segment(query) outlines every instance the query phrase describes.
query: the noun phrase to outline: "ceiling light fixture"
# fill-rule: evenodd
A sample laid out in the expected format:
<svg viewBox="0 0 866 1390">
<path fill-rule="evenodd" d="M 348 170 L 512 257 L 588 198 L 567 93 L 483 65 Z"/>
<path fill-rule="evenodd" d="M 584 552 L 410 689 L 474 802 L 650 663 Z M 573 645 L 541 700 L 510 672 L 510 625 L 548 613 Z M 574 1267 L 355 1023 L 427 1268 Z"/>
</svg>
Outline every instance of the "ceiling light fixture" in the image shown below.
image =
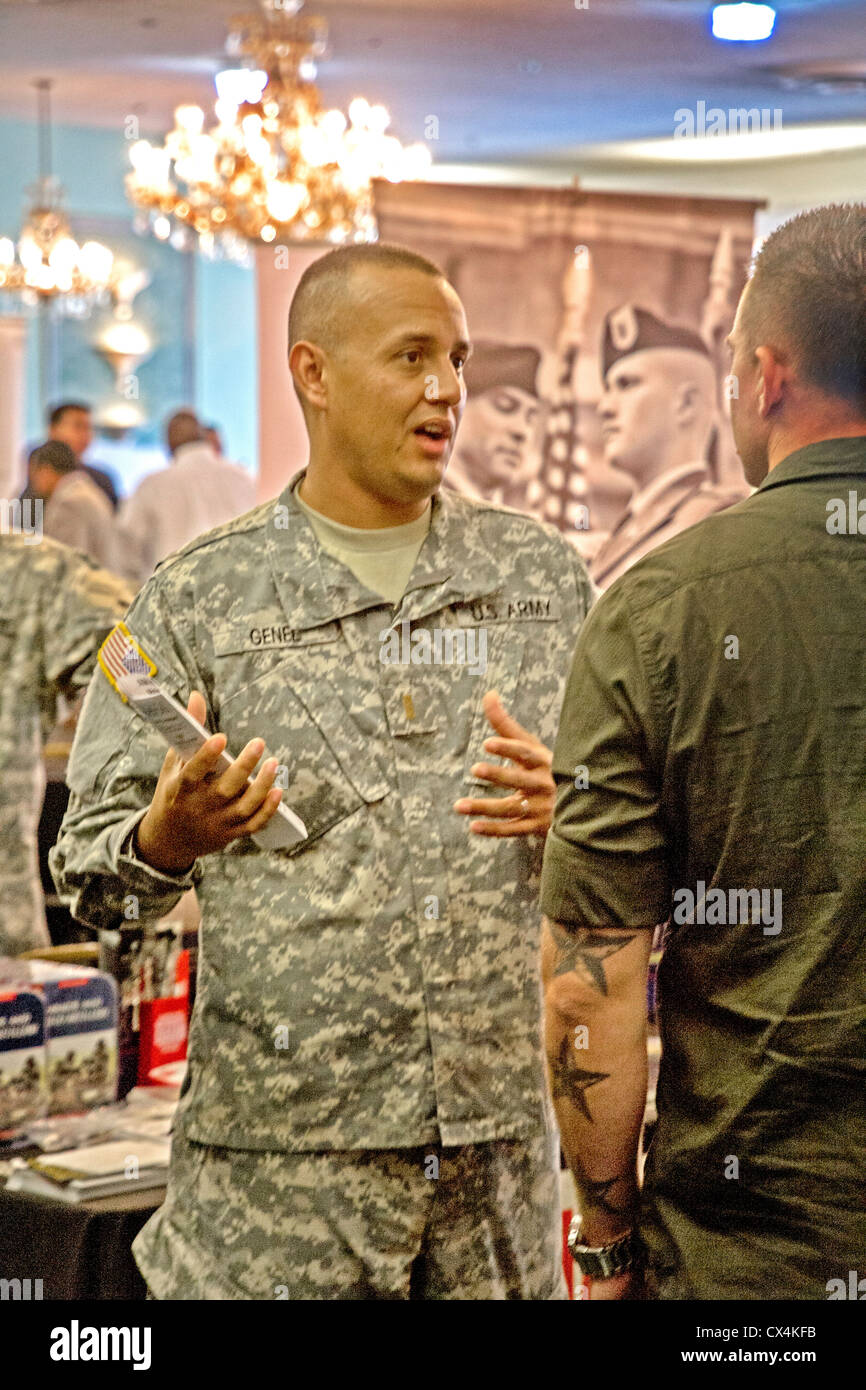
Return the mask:
<svg viewBox="0 0 866 1390">
<path fill-rule="evenodd" d="M 174 126 L 161 147 L 141 139 L 129 150 L 134 171 L 127 176 L 127 195 L 143 212 L 136 226 L 185 250 L 196 243 L 205 254 L 248 260 L 250 243 L 316 240 L 337 243 L 375 241 L 377 232 L 372 200 L 372 180 L 379 177 L 394 182 L 420 177 L 432 161 L 424 144 L 405 147 L 386 131 L 391 120 L 385 107 L 356 96 L 345 115 L 338 109 L 324 110 L 314 80 L 316 59 L 325 54 L 327 30 L 322 19 L 298 17 L 303 0 L 261 0 L 261 11 L 241 15 L 232 20 L 226 50 L 245 65 L 216 74 L 215 125 L 206 131 L 204 110 L 191 104 L 176 109 Z"/>
<path fill-rule="evenodd" d="M 88 313 L 94 301 L 106 302 L 116 280 L 113 253 L 101 243 L 92 240 L 80 245 L 72 236 L 69 223 L 62 207 L 64 195 L 62 187 L 51 171 L 51 149 L 50 80 L 41 79 L 34 83 L 38 95 L 39 173 L 37 182 L 28 192 L 32 201 L 16 246 L 10 237 L 0 237 L 0 290 L 15 292 L 26 305 L 55 300 L 67 314 L 82 317 Z"/>
<path fill-rule="evenodd" d="M 747 42 L 763 41 L 770 37 L 773 32 L 776 16 L 775 10 L 768 4 L 742 2 L 744 3 L 722 3 L 714 6 L 712 12 L 712 32 L 714 37 L 721 40 Z"/>
</svg>

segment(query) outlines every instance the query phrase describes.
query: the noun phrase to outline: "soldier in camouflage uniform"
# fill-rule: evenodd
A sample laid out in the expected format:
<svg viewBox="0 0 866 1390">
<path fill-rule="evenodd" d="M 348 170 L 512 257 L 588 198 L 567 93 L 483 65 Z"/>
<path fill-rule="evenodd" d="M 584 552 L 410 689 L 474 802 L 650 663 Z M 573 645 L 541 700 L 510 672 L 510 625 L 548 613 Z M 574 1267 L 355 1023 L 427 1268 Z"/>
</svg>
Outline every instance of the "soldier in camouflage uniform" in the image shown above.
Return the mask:
<svg viewBox="0 0 866 1390">
<path fill-rule="evenodd" d="M 133 591 L 77 551 L 31 533 L 4 530 L 0 534 L 0 592 L 3 596 L 0 617 L 0 955 L 12 955 L 49 944 L 38 865 L 37 830 L 44 787 L 42 744 L 55 724 L 58 694 L 75 700 L 92 675 L 99 645 L 122 615 Z"/>
<path fill-rule="evenodd" d="M 160 1299 L 376 1298 L 562 1298 L 557 1136 L 546 1092 L 540 1038 L 538 873 L 553 800 L 549 764 L 568 660 L 592 594 L 582 562 L 557 531 L 517 512 L 457 496 L 439 487 L 462 404 L 463 310 L 453 290 L 430 263 L 385 246 L 334 252 L 306 273 L 321 314 L 334 281 L 346 358 L 315 345 L 315 325 L 298 324 L 291 360 L 311 435 L 311 460 L 276 499 L 193 542 L 161 566 L 133 603 L 126 625 L 168 688 L 219 735 L 187 762 L 165 749 L 101 675 L 90 690 L 69 767 L 72 801 L 51 863 L 59 888 L 83 921 L 116 926 L 132 893 L 142 917 L 163 914 L 194 884 L 202 912 L 198 989 L 165 1203 L 135 1240 L 134 1253 L 152 1292 Z M 273 813 L 278 765 L 287 802 L 304 819 L 309 837 L 290 848 L 263 853 L 250 837 Z M 375 592 L 359 554 L 416 535 L 412 568 Z M 212 772 L 224 735 L 238 774 Z M 419 437 L 416 429 L 434 420 L 449 425 L 444 442 Z M 407 325 L 421 347 L 391 348 Z M 264 748 L 271 755 L 246 787 Z"/>
</svg>

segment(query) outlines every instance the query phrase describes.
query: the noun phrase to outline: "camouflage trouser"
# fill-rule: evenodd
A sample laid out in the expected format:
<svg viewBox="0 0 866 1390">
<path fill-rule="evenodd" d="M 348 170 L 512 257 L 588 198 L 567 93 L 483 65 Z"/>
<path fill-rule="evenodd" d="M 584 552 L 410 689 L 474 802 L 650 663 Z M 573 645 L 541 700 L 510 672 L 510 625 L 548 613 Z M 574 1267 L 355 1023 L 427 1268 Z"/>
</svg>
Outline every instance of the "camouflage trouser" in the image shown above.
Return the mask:
<svg viewBox="0 0 866 1390">
<path fill-rule="evenodd" d="M 449 1149 L 436 1145 L 404 1150 L 292 1153 L 240 1151 L 197 1144 L 175 1134 L 166 1201 L 137 1236 L 132 1249 L 147 1285 L 158 1300 L 373 1299 L 549 1300 L 567 1297 L 562 1272 L 557 1139 L 503 1140 Z"/>
</svg>

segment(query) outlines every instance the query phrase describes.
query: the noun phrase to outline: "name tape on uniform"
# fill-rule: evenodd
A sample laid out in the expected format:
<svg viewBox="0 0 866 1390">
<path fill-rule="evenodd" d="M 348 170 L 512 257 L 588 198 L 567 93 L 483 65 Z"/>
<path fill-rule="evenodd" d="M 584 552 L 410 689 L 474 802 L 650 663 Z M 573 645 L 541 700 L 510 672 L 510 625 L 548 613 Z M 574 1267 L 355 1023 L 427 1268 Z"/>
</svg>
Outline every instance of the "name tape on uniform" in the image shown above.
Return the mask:
<svg viewBox="0 0 866 1390">
<path fill-rule="evenodd" d="M 488 598 L 484 598 L 467 602 L 456 609 L 458 623 L 463 627 L 486 623 L 506 623 L 512 621 L 554 621 L 562 618 L 560 601 L 556 595 L 509 598 L 498 595 Z"/>
<path fill-rule="evenodd" d="M 340 635 L 338 625 L 332 622 L 317 628 L 297 629 L 286 623 L 265 624 L 248 627 L 233 626 L 220 628 L 214 634 L 214 653 L 219 657 L 241 652 L 293 648 L 337 642 Z"/>
</svg>

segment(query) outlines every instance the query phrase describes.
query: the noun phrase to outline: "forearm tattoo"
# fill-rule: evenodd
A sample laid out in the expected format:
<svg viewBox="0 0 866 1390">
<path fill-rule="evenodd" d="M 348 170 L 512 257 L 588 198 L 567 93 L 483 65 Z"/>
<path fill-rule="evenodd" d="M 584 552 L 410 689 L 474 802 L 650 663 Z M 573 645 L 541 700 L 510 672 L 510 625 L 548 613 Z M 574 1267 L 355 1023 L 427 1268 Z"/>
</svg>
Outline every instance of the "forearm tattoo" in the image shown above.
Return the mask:
<svg viewBox="0 0 866 1390">
<path fill-rule="evenodd" d="M 635 938 L 635 933 L 620 933 L 614 934 L 581 927 L 569 930 L 554 922 L 549 922 L 556 949 L 553 973 L 554 977 L 573 971 L 582 983 L 587 984 L 607 995 L 607 986 L 603 963 L 605 958 L 619 951 Z"/>
<path fill-rule="evenodd" d="M 593 1119 L 587 1103 L 585 1092 L 592 1086 L 608 1078 L 610 1074 L 587 1070 L 578 1066 L 574 1059 L 574 1050 L 571 1046 L 570 1038 L 567 1034 L 562 1040 L 557 1056 L 548 1058 L 551 1070 L 553 1101 L 560 1097 L 567 1099 L 593 1124 Z"/>
<path fill-rule="evenodd" d="M 618 1202 L 611 1196 L 611 1189 L 621 1182 L 629 1185 L 626 1176 L 620 1175 L 598 1180 L 589 1178 L 582 1164 L 577 1160 L 573 1160 L 571 1166 L 581 1201 L 581 1212 L 585 1216 L 587 1207 L 592 1207 L 611 1216 L 621 1216 L 632 1213 L 632 1205 L 629 1200 Z"/>
</svg>

